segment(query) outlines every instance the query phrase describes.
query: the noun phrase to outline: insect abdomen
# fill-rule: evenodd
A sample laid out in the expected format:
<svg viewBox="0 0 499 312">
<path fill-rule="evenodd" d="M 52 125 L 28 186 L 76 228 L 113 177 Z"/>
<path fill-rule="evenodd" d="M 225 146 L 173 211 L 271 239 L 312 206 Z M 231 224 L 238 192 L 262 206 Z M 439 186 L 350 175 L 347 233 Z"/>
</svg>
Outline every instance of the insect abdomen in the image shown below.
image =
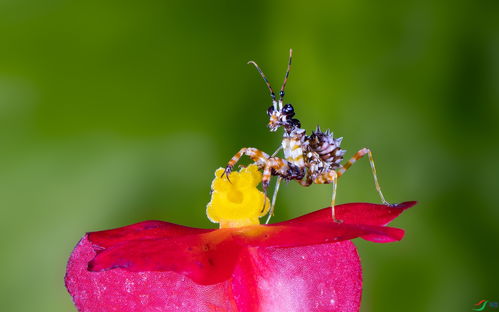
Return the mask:
<svg viewBox="0 0 499 312">
<path fill-rule="evenodd" d="M 310 148 L 319 155 L 320 159 L 330 165 L 330 169 L 335 169 L 340 167 L 340 164 L 343 159 L 343 155 L 347 152 L 345 150 L 341 149 L 340 145 L 343 138 L 338 138 L 334 139 L 332 134 L 329 131 L 323 132 L 318 128 L 308 139 Z"/>
</svg>

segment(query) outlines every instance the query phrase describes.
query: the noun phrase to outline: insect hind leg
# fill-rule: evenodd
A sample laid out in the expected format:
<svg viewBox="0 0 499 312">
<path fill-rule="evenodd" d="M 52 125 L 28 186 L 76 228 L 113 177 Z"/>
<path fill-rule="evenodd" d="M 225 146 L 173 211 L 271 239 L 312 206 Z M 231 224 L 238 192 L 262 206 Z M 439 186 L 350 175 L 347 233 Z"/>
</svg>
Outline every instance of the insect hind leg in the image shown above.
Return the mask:
<svg viewBox="0 0 499 312">
<path fill-rule="evenodd" d="M 360 159 L 367 154 L 372 172 L 375 185 L 377 191 L 381 200 L 384 205 L 393 206 L 386 201 L 381 190 L 378 180 L 375 166 L 373 156 L 371 150 L 367 148 L 363 148 L 356 153 L 347 163 L 337 170 L 338 178 L 342 176 L 356 161 Z"/>
</svg>

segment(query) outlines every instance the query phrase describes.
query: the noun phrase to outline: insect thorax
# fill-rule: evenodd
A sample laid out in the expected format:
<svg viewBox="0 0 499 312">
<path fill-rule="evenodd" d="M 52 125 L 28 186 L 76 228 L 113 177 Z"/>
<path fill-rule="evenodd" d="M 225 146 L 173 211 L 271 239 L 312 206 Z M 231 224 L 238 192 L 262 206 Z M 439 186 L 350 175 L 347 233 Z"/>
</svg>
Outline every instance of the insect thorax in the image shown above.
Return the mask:
<svg viewBox="0 0 499 312">
<path fill-rule="evenodd" d="M 282 142 L 283 152 L 286 160 L 292 164 L 297 166 L 301 168 L 305 167 L 303 146 L 305 141 L 305 130 L 297 128 L 288 133 L 286 132 L 284 133 Z"/>
</svg>

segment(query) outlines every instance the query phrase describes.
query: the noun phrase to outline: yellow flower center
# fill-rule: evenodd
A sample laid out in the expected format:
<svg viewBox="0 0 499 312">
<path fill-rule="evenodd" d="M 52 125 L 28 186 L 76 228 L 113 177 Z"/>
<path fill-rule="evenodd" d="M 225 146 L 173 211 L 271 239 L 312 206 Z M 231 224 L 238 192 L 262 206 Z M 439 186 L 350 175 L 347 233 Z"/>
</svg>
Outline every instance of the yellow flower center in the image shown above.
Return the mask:
<svg viewBox="0 0 499 312">
<path fill-rule="evenodd" d="M 259 218 L 267 214 L 270 207 L 270 202 L 263 192 L 258 190 L 257 185 L 262 181 L 262 175 L 256 165 L 251 165 L 242 169 L 238 172 L 231 173 L 228 180 L 226 175 L 222 176 L 224 169 L 220 168 L 216 170 L 214 179 L 211 186 L 212 189 L 211 200 L 208 204 L 206 213 L 211 222 L 220 223 L 220 228 L 239 227 L 260 224 Z"/>
</svg>

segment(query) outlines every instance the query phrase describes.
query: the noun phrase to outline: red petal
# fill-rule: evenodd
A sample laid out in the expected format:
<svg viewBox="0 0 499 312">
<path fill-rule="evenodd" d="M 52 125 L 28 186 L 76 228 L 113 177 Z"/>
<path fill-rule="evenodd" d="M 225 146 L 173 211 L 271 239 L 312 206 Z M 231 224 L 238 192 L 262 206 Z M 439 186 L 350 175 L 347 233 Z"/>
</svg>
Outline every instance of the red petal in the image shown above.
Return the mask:
<svg viewBox="0 0 499 312">
<path fill-rule="evenodd" d="M 366 225 L 346 224 L 339 224 L 332 221 L 326 222 L 314 222 L 303 224 L 280 225 L 260 226 L 253 226 L 234 229 L 234 237 L 243 245 L 269 247 L 292 247 L 337 242 L 361 237 L 367 240 L 383 243 L 397 241 L 402 239 L 404 234 L 403 230 L 395 228 Z"/>
<path fill-rule="evenodd" d="M 362 287 L 361 266 L 355 247 L 350 241 L 343 241 L 338 243 L 292 248 L 250 248 L 242 255 L 240 264 L 235 268 L 233 283 L 233 293 L 240 312 L 273 311 L 302 311 L 319 312 L 324 311 L 347 312 L 355 312 L 359 310 Z"/>
<path fill-rule="evenodd" d="M 236 311 L 230 281 L 207 286 L 199 285 L 183 275 L 173 272 L 155 272 L 151 271 L 139 272 L 132 272 L 120 269 L 116 269 L 102 272 L 91 272 L 87 270 L 87 263 L 96 255 L 91 243 L 85 236 L 76 247 L 69 260 L 65 280 L 67 289 L 73 298 L 75 304 L 79 311 L 92 312 L 109 312 L 113 311 L 128 312 L 141 311 L 145 312 L 194 311 L 202 312 L 225 311 Z"/>
<path fill-rule="evenodd" d="M 418 202 L 412 201 L 411 201 L 389 206 L 388 205 L 365 203 L 351 203 L 335 206 L 335 210 L 336 218 L 343 221 L 344 224 L 360 224 L 384 226 L 400 215 L 403 211 L 415 205 Z M 297 224 L 302 223 L 304 224 L 317 221 L 329 221 L 332 219 L 330 206 L 329 207 L 286 221 L 276 224 L 281 225 Z"/>
<path fill-rule="evenodd" d="M 117 244 L 121 242 L 137 239 L 171 238 L 176 237 L 194 234 L 200 234 L 208 232 L 213 230 L 188 227 L 166 222 L 153 220 L 151 221 L 145 221 L 138 223 L 115 229 L 88 233 L 88 239 L 96 245 L 106 248 Z"/>
<path fill-rule="evenodd" d="M 100 271 L 118 268 L 122 268 L 132 272 L 151 271 L 172 271 L 186 275 L 199 284 L 213 284 L 227 280 L 231 276 L 241 248 L 231 237 L 229 229 L 215 231 L 199 235 L 189 235 L 176 238 L 135 240 L 123 242 L 103 250 L 97 250 L 97 256 L 87 265 L 90 271 Z"/>
<path fill-rule="evenodd" d="M 98 272 L 118 268 L 134 272 L 149 271 L 172 271 L 186 275 L 199 284 L 213 284 L 227 280 L 232 274 L 235 265 L 238 260 L 240 251 L 247 246 L 274 247 L 293 247 L 338 242 L 359 237 L 376 242 L 390 242 L 402 239 L 404 231 L 400 229 L 367 225 L 341 224 L 331 221 L 325 222 L 315 222 L 305 224 L 277 225 L 265 226 L 261 225 L 218 230 L 198 235 L 188 235 L 175 238 L 139 239 L 124 241 L 102 250 L 97 250 L 97 255 L 88 265 L 89 270 Z"/>
</svg>

